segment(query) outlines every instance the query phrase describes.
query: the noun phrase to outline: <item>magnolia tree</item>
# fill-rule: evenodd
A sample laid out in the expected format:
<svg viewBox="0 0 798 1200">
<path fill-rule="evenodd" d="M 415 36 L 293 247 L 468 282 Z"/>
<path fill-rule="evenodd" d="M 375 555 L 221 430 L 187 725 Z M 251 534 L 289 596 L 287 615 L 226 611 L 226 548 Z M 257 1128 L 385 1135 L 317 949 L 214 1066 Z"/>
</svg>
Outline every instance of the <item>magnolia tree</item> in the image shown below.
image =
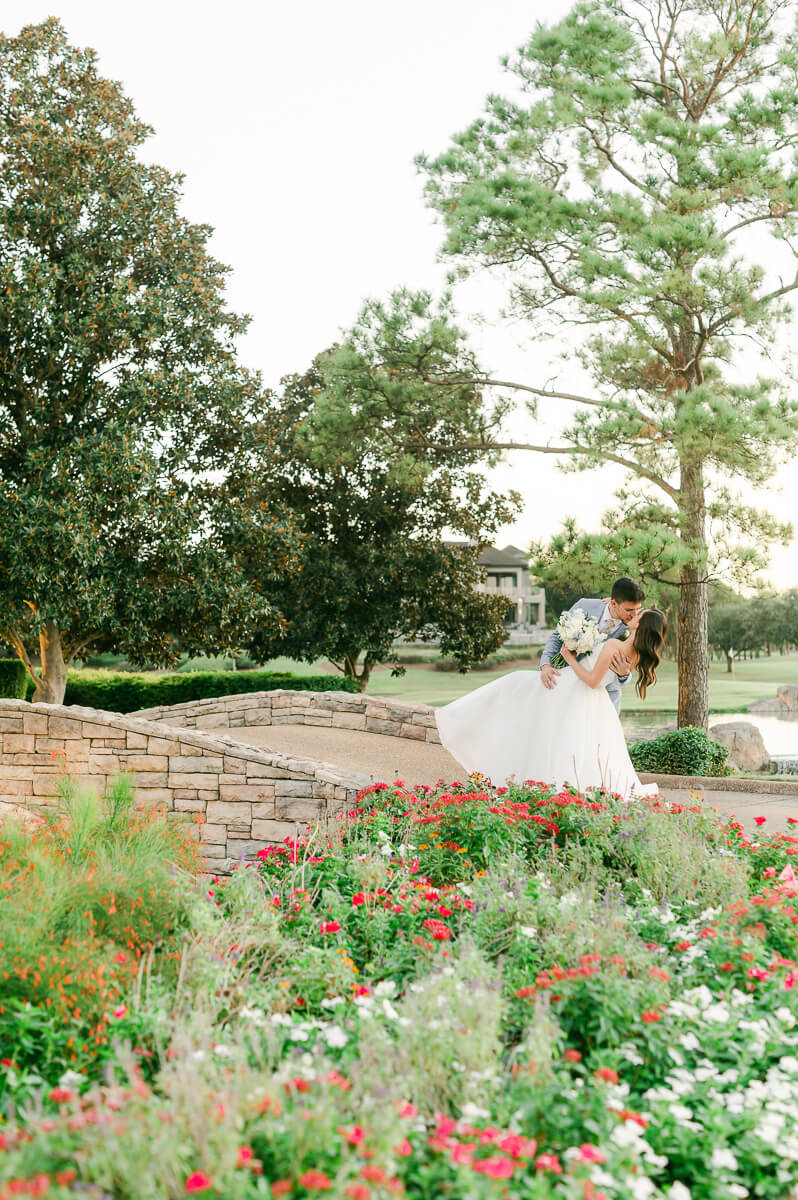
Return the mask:
<svg viewBox="0 0 798 1200">
<path fill-rule="evenodd" d="M 425 439 L 438 451 L 522 449 L 556 456 L 577 470 L 613 463 L 628 471 L 637 504 L 646 506 L 652 531 L 664 530 L 680 592 L 678 608 L 679 723 L 705 726 L 708 713 L 707 594 L 721 557 L 731 578 L 748 579 L 764 564 L 767 544 L 789 532 L 766 514 L 740 501 L 736 486 L 762 484 L 798 440 L 798 407 L 777 372 L 756 379 L 739 364 L 742 345 L 766 347 L 789 316 L 788 299 L 798 285 L 798 170 L 798 43 L 787 6 L 775 0 L 605 0 L 578 6 L 554 28 L 539 27 L 507 65 L 512 94 L 490 98 L 485 112 L 437 157 L 420 159 L 430 201 L 446 229 L 443 251 L 459 277 L 488 269 L 506 286 L 508 311 L 536 338 L 546 337 L 576 357 L 589 386 L 574 389 L 533 377 L 503 381 L 478 370 L 441 310 L 431 311 L 425 297 L 398 297 L 385 306 L 368 306 L 335 366 L 358 379 L 360 403 L 352 409 L 332 370 L 317 423 L 345 447 L 355 427 L 384 417 L 394 446 Z M 503 433 L 508 395 L 526 398 L 531 419 L 541 403 L 563 412 L 561 436 L 551 442 Z M 464 412 L 463 383 L 473 382 L 477 407 Z"/>
<path fill-rule="evenodd" d="M 175 657 L 175 634 L 194 652 L 229 649 L 275 617 L 238 550 L 248 543 L 252 514 L 225 509 L 226 538 L 220 534 L 218 496 L 207 480 L 247 419 L 260 388 L 236 364 L 233 341 L 245 322 L 224 308 L 224 269 L 206 253 L 209 228 L 190 224 L 179 214 L 180 178 L 141 161 L 138 150 L 150 133 L 118 86 L 98 76 L 94 53 L 70 47 L 57 20 L 0 39 L 0 464 L 0 639 L 12 644 L 36 683 L 35 699 L 58 703 L 63 697 L 68 664 L 91 647 L 117 648 L 139 661 L 169 662 Z M 268 582 L 290 555 L 291 538 L 276 524 L 260 522 L 258 545 Z"/>
</svg>

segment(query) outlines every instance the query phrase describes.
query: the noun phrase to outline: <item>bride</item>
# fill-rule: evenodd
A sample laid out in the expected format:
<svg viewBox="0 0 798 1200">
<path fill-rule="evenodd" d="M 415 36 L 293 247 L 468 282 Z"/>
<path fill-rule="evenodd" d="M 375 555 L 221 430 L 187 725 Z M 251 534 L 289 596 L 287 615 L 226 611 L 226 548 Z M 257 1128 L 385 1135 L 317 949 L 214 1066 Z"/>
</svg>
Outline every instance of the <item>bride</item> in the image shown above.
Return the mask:
<svg viewBox="0 0 798 1200">
<path fill-rule="evenodd" d="M 569 783 L 581 791 L 597 787 L 629 797 L 658 791 L 656 785 L 642 786 L 630 759 L 618 714 L 606 690 L 612 659 L 617 672 L 620 657 L 625 659 L 630 671 L 637 670 L 636 694 L 644 700 L 647 689 L 654 684 L 667 630 L 667 619 L 659 609 L 644 609 L 626 642 L 610 639 L 581 662 L 564 646 L 560 652 L 567 663 L 555 690 L 544 688 L 539 671 L 514 671 L 464 696 L 437 711 L 436 720 L 443 747 L 469 772 L 480 772 L 496 784 L 529 780 L 562 786 Z"/>
</svg>

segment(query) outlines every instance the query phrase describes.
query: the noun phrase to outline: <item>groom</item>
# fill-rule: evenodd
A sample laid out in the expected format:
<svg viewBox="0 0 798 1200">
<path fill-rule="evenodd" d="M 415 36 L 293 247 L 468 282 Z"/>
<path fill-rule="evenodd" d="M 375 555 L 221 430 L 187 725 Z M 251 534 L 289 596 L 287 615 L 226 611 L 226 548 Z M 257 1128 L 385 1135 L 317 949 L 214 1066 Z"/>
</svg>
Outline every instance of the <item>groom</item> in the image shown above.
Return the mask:
<svg viewBox="0 0 798 1200">
<path fill-rule="evenodd" d="M 640 584 L 627 577 L 622 577 L 614 582 L 609 600 L 586 598 L 578 600 L 569 611 L 578 608 L 598 620 L 600 630 L 609 639 L 616 638 L 624 641 L 629 629 L 634 629 L 641 613 L 645 594 Z M 551 661 L 561 649 L 563 643 L 556 631 L 549 637 L 541 656 L 541 674 L 543 685 L 550 690 L 556 686 L 559 671 L 552 667 Z M 619 675 L 616 670 L 627 671 L 626 659 L 620 655 L 609 664 L 615 673 L 605 687 L 616 710 L 620 714 L 622 688 L 629 679 L 629 673 Z"/>
</svg>

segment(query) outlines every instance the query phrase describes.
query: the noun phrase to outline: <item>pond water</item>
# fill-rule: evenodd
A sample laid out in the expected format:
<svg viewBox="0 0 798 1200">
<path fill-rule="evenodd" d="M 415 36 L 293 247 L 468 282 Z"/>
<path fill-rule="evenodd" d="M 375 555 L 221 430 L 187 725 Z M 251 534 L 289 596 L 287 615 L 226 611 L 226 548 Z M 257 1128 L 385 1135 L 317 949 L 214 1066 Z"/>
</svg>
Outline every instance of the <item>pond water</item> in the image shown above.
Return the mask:
<svg viewBox="0 0 798 1200">
<path fill-rule="evenodd" d="M 767 749 L 772 756 L 798 756 L 798 710 L 784 717 L 742 713 L 710 714 L 710 726 L 733 722 L 744 721 L 755 725 L 761 733 Z M 622 715 L 622 723 L 628 740 L 630 741 L 663 732 L 670 728 L 675 728 L 675 716 L 661 713 L 644 714 L 631 713 Z"/>
</svg>

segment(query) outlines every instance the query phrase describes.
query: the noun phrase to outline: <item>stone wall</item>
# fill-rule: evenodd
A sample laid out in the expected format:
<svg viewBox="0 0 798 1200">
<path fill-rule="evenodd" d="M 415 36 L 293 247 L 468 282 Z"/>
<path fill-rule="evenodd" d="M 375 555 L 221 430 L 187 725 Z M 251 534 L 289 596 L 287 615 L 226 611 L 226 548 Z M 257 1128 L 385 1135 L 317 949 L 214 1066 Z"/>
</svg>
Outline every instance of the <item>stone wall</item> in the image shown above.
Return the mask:
<svg viewBox="0 0 798 1200">
<path fill-rule="evenodd" d="M 253 725 L 299 724 L 331 727 L 369 732 L 440 744 L 433 708 L 423 704 L 399 702 L 386 698 L 335 691 L 314 693 L 285 690 L 274 690 L 211 698 L 138 711 L 134 716 L 153 722 L 198 729 L 238 728 Z"/>
<path fill-rule="evenodd" d="M 27 808 L 54 808 L 59 774 L 65 767 L 79 782 L 90 782 L 102 789 L 111 777 L 124 771 L 134 773 L 138 803 L 198 815 L 200 844 L 210 872 L 225 871 L 230 861 L 254 856 L 258 850 L 294 834 L 298 826 L 350 807 L 357 791 L 371 783 L 369 777 L 310 759 L 250 747 L 217 734 L 147 721 L 135 716 L 115 714 L 77 707 L 37 704 L 0 699 L 0 812 L 21 805 Z"/>
</svg>

